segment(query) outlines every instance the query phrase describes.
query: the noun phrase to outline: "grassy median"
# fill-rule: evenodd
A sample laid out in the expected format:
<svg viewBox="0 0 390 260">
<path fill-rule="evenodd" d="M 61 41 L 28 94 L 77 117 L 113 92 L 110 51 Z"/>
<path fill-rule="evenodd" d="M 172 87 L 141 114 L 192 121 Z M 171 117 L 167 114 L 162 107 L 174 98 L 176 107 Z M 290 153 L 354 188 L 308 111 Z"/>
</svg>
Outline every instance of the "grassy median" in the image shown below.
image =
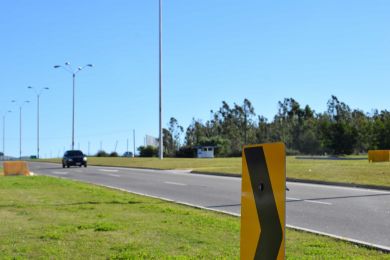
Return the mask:
<svg viewBox="0 0 390 260">
<path fill-rule="evenodd" d="M 287 156 L 287 177 L 291 178 L 311 180 L 336 182 L 367 185 L 390 186 L 390 163 L 370 163 L 363 157 L 346 157 L 338 160 L 332 159 L 297 159 L 292 156 Z M 225 158 L 203 159 L 167 158 L 163 160 L 156 158 L 123 158 L 119 157 L 113 158 L 89 157 L 89 165 L 130 167 L 168 169 L 189 169 L 196 172 L 235 174 L 241 174 L 241 158 Z M 45 161 L 60 163 L 59 159 L 43 160 Z"/>
<path fill-rule="evenodd" d="M 184 206 L 101 187 L 72 181 L 42 176 L 22 177 L 0 177 L 0 246 L 1 258 L 10 259 L 108 259 L 164 259 L 168 258 L 239 259 L 239 236 L 240 222 L 239 218 Z M 331 258 L 390 259 L 390 255 L 374 250 L 329 238 L 287 229 L 286 238 L 286 253 L 288 259 L 323 258 Z"/>
</svg>

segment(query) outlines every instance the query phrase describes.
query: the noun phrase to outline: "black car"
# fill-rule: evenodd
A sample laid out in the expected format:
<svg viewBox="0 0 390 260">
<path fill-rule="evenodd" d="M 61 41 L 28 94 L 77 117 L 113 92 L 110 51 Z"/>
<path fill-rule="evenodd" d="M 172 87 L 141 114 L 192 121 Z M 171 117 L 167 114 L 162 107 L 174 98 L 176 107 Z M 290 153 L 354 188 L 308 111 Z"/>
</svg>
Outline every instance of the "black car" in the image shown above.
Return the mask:
<svg viewBox="0 0 390 260">
<path fill-rule="evenodd" d="M 82 166 L 87 167 L 87 158 L 83 153 L 82 151 L 78 150 L 68 150 L 70 151 L 66 151 L 64 155 L 62 160 L 62 164 L 63 168 L 73 166 L 77 166 L 81 167 Z"/>
</svg>

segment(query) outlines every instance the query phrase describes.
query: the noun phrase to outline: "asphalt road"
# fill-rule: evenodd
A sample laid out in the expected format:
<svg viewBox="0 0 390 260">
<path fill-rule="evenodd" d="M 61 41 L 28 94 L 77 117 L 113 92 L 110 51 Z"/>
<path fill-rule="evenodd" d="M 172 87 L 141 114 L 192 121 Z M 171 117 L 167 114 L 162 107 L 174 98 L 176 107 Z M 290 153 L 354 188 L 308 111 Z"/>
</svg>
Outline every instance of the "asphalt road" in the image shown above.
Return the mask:
<svg viewBox="0 0 390 260">
<path fill-rule="evenodd" d="M 287 198 L 286 209 L 287 225 L 316 232 L 357 241 L 361 243 L 373 245 L 390 251 L 390 192 L 379 190 L 299 183 L 286 183 L 289 189 L 286 193 Z M 86 168 L 62 168 L 59 164 L 43 163 L 29 163 L 30 170 L 37 174 L 73 179 L 121 189 L 132 192 L 161 198 L 236 215 L 240 214 L 241 179 L 236 177 L 228 177 L 208 175 L 192 174 L 182 171 L 170 171 L 90 166 Z"/>
</svg>

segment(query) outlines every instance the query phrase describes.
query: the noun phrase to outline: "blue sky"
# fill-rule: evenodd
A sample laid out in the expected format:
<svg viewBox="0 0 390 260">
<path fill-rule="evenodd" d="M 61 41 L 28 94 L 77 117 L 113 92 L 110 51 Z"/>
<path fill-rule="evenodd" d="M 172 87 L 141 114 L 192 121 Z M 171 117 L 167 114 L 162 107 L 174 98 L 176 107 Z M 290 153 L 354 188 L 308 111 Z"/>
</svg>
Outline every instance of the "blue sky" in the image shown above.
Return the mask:
<svg viewBox="0 0 390 260">
<path fill-rule="evenodd" d="M 303 105 L 308 104 L 318 112 L 325 111 L 328 98 L 333 94 L 351 106 L 369 112 L 374 108 L 389 109 L 390 85 L 390 2 L 385 0 L 364 1 L 310 0 L 289 1 L 229 0 L 213 0 L 181 1 L 165 0 L 163 13 L 163 71 L 164 127 L 172 115 L 186 128 L 193 117 L 205 120 L 210 119 L 210 109 L 217 110 L 223 101 L 241 103 L 245 97 L 253 103 L 256 113 L 271 119 L 277 111 L 277 102 L 286 97 L 293 97 Z M 6 154 L 19 155 L 19 116 L 17 106 L 11 103 L 12 99 L 33 101 L 23 108 L 23 155 L 36 154 L 36 98 L 28 86 L 51 88 L 41 96 L 41 157 L 56 156 L 71 146 L 71 117 L 72 79 L 70 74 L 52 66 L 68 61 L 76 67 L 91 63 L 95 66 L 81 71 L 76 77 L 76 145 L 86 152 L 90 141 L 90 152 L 96 153 L 102 141 L 104 150 L 112 152 L 118 140 L 117 152 L 126 151 L 126 141 L 128 137 L 132 148 L 132 129 L 136 129 L 136 146 L 142 145 L 145 134 L 158 136 L 158 0 L 132 1 L 125 0 L 105 1 L 37 1 L 18 0 L 0 2 L 0 72 L 0 111 L 13 110 L 6 118 Z"/>
</svg>

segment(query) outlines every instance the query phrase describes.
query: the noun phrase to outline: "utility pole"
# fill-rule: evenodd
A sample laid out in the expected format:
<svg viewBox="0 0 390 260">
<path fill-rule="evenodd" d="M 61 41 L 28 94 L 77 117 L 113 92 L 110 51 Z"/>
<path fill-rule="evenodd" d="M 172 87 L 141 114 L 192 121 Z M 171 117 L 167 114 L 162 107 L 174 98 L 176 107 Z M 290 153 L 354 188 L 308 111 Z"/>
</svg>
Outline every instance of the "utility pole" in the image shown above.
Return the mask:
<svg viewBox="0 0 390 260">
<path fill-rule="evenodd" d="M 85 66 L 81 67 L 79 67 L 75 70 L 74 70 L 69 62 L 67 62 L 66 61 L 65 66 L 57 65 L 55 65 L 54 68 L 62 68 L 68 72 L 72 75 L 72 88 L 73 92 L 72 97 L 72 142 L 71 149 L 74 150 L 75 138 L 75 93 L 75 82 L 76 74 L 82 70 L 86 67 L 93 67 L 93 65 L 91 64 L 86 64 Z"/>
<path fill-rule="evenodd" d="M 24 104 L 29 103 L 31 102 L 27 100 L 22 103 L 19 104 L 19 159 L 23 158 L 22 157 L 22 108 Z M 16 100 L 12 100 L 11 102 L 13 103 L 17 103 Z"/>
<path fill-rule="evenodd" d="M 3 119 L 3 144 L 2 151 L 3 153 L 2 160 L 6 159 L 5 158 L 5 129 L 6 129 L 5 125 L 5 121 L 7 113 L 11 113 L 13 111 L 9 110 L 5 113 L 4 112 Z"/>
<path fill-rule="evenodd" d="M 159 0 L 159 157 L 161 161 L 163 158 L 163 141 L 162 120 L 162 0 Z"/>
<path fill-rule="evenodd" d="M 132 156 L 134 159 L 135 155 L 135 145 L 136 147 L 135 142 L 135 129 L 133 129 L 133 156 Z"/>
</svg>

